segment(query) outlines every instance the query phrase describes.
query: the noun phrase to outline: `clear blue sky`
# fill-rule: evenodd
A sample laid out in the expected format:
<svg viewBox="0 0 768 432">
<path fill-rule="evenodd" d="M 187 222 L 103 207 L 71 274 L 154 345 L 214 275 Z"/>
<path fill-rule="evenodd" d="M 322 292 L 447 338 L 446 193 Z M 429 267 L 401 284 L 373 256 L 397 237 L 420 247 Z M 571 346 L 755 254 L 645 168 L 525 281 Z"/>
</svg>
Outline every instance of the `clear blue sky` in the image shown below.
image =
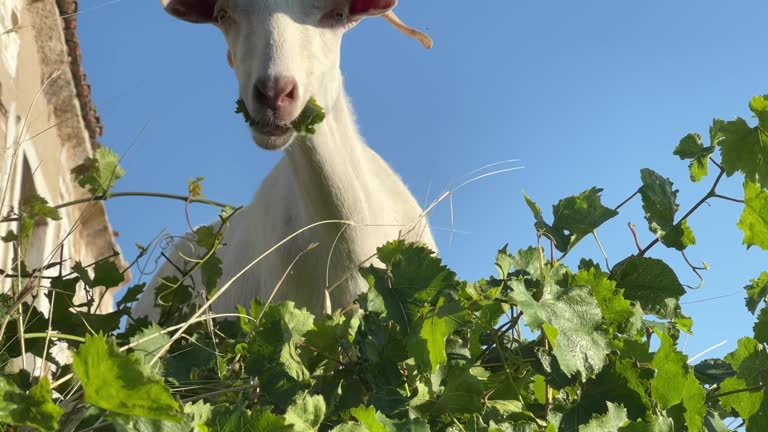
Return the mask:
<svg viewBox="0 0 768 432">
<path fill-rule="evenodd" d="M 768 93 L 764 26 L 768 3 L 755 0 L 732 2 L 697 0 L 628 2 L 568 1 L 550 2 L 403 0 L 397 11 L 403 20 L 430 33 L 436 48 L 426 51 L 379 20 L 366 21 L 346 36 L 342 56 L 347 88 L 357 112 L 361 129 L 371 146 L 399 172 L 417 197 L 424 198 L 431 182 L 432 197 L 454 177 L 501 159 L 519 159 L 526 169 L 476 182 L 454 196 L 455 228 L 460 231 L 449 245 L 447 205 L 439 208 L 432 218 L 442 257 L 465 280 L 492 275 L 495 251 L 507 242 L 513 250 L 536 243 L 532 217 L 520 194 L 525 190 L 548 214 L 556 200 L 597 185 L 605 189 L 603 203 L 613 207 L 639 187 L 639 169 L 649 167 L 671 178 L 680 189 L 681 209 L 686 210 L 707 191 L 709 184 L 690 185 L 685 163 L 670 154 L 681 137 L 691 130 L 705 134 L 713 117 L 750 116 L 746 105 L 751 96 Z M 215 28 L 181 23 L 164 14 L 156 0 L 123 0 L 102 7 L 104 0 L 81 0 L 79 26 L 86 70 L 105 127 L 104 144 L 126 155 L 123 164 L 128 173 L 116 189 L 184 193 L 189 177 L 205 176 L 204 191 L 209 198 L 236 204 L 247 203 L 280 154 L 261 151 L 252 142 L 241 118 L 232 113 L 236 96 L 236 79 L 226 64 L 224 40 Z M 694 333 L 684 350 L 692 355 L 727 338 L 729 344 L 711 354 L 722 355 L 733 348 L 738 337 L 751 334 L 752 318 L 744 307 L 742 286 L 768 268 L 765 251 L 745 251 L 735 224 L 739 215 L 735 204 L 719 201 L 703 207 L 690 221 L 699 243 L 687 251 L 691 261 L 711 264 L 704 287 L 684 296 L 684 310 L 695 318 Z M 111 220 L 129 260 L 135 253 L 134 243 L 147 244 L 163 227 L 177 235 L 185 230 L 183 203 L 127 198 L 108 203 Z M 635 250 L 626 222 L 637 224 L 643 244 L 652 239 L 636 200 L 623 213 L 598 232 L 613 265 Z M 683 284 L 698 284 L 679 256 L 656 247 L 651 255 L 673 262 Z M 586 239 L 571 256 L 600 257 L 593 241 Z M 214 213 L 201 207 L 193 207 L 193 224 L 212 222 Z M 739 196 L 740 182 L 731 180 L 722 191 Z"/>
</svg>

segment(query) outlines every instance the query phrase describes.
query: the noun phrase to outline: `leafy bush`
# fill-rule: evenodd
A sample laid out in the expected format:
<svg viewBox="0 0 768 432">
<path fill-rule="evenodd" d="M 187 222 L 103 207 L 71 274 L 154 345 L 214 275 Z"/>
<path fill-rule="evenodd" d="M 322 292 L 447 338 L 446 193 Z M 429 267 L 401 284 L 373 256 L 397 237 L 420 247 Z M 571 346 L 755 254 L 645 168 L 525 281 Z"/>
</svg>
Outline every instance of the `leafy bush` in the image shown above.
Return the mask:
<svg viewBox="0 0 768 432">
<path fill-rule="evenodd" d="M 111 314 L 98 315 L 88 312 L 98 298 L 76 305 L 75 288 L 115 287 L 124 279 L 110 258 L 87 266 L 78 264 L 72 273 L 52 278 L 46 295 L 54 304 L 50 319 L 20 299 L 30 292 L 24 285 L 3 299 L 2 356 L 7 359 L 29 352 L 58 365 L 52 379 L 34 378 L 24 371 L 0 376 L 0 422 L 49 430 L 222 431 L 474 431 L 728 431 L 724 418 L 749 431 L 768 431 L 768 352 L 768 271 L 754 278 L 745 287 L 747 310 L 757 316 L 753 336 L 740 339 L 735 352 L 691 365 L 677 347 L 681 332 L 690 332 L 693 321 L 683 313 L 679 300 L 687 292 L 668 263 L 647 255 L 658 243 L 681 252 L 696 242 L 687 218 L 706 202 L 722 198 L 744 205 L 739 223 L 745 246 L 768 249 L 768 95 L 750 101 L 759 125 L 751 126 L 744 119 L 713 121 L 707 146 L 699 134 L 685 135 L 673 153 L 688 162 L 692 182 L 702 181 L 714 166 L 713 187 L 681 217 L 672 181 L 649 169 L 642 169 L 638 191 L 615 209 L 602 205 L 599 187 L 564 199 L 554 206 L 554 218 L 548 222 L 536 202 L 525 196 L 543 244 L 510 251 L 506 246 L 498 252 L 492 276 L 475 282 L 462 281 L 426 247 L 395 240 L 378 248 L 378 256 L 385 268 L 361 268 L 371 287 L 351 308 L 318 318 L 288 302 L 264 305 L 256 301 L 239 309 L 239 318 L 214 322 L 189 301 L 197 294 L 184 281 L 191 271 L 204 266 L 210 297 L 219 285 L 216 253 L 222 233 L 206 226 L 196 232 L 205 260 L 186 269 L 174 280 L 159 323 L 129 317 L 130 308 L 145 286 L 131 286 Z M 654 241 L 609 269 L 586 257 L 573 269 L 561 262 L 580 240 L 617 215 L 619 210 L 638 194 Z M 76 180 L 102 200 L 121 195 L 109 192 L 119 169 L 111 152 L 103 151 L 75 172 Z M 25 221 L 40 217 L 56 218 L 59 214 L 38 196 L 21 205 L 15 218 L 22 232 L 7 232 L 4 242 L 25 242 Z M 744 198 L 721 196 L 716 189 L 724 177 L 743 176 Z M 49 349 L 51 339 L 66 341 L 75 351 L 72 364 L 57 364 Z M 185 201 L 202 201 L 200 179 L 194 179 Z M 20 265 L 18 280 L 31 281 L 40 270 Z M 226 208 L 221 217 L 226 222 L 232 211 Z"/>
</svg>

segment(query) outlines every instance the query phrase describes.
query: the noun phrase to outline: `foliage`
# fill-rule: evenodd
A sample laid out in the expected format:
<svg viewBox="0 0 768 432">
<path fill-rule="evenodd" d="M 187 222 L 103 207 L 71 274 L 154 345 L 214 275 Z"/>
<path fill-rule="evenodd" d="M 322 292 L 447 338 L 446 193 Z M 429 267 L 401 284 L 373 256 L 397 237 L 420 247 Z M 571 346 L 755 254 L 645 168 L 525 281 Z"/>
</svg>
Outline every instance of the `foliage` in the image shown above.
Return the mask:
<svg viewBox="0 0 768 432">
<path fill-rule="evenodd" d="M 46 430 L 75 430 L 340 432 L 651 431 L 729 431 L 724 419 L 733 419 L 751 432 L 768 430 L 768 305 L 768 272 L 745 277 L 746 309 L 756 317 L 753 335 L 741 338 L 735 351 L 720 359 L 705 359 L 692 366 L 677 344 L 681 332 L 691 332 L 693 321 L 683 313 L 680 300 L 686 291 L 670 264 L 648 255 L 658 243 L 680 253 L 696 243 L 688 217 L 705 202 L 724 199 L 741 203 L 744 209 L 739 223 L 745 246 L 768 249 L 767 184 L 768 97 L 757 97 L 749 104 L 759 123 L 751 127 L 744 119 L 713 121 L 707 148 L 698 134 L 686 134 L 673 153 L 687 162 L 691 180 L 697 182 L 716 171 L 711 189 L 682 216 L 672 181 L 650 169 L 641 169 L 637 192 L 614 209 L 601 203 L 601 188 L 594 187 L 554 204 L 551 223 L 531 197 L 525 196 L 539 236 L 546 243 L 510 251 L 506 245 L 496 254 L 492 276 L 473 282 L 463 281 L 425 246 L 398 240 L 380 246 L 376 252 L 381 265 L 360 269 L 370 288 L 358 297 L 354 306 L 317 318 L 293 302 L 266 304 L 255 301 L 238 308 L 239 319 L 195 319 L 200 299 L 207 300 L 225 286 L 217 254 L 231 211 L 223 211 L 217 224 L 196 228 L 189 238 L 196 252 L 175 276 L 165 277 L 154 298 L 162 313 L 156 323 L 128 314 L 146 285 L 131 286 L 111 314 L 93 314 L 98 287 L 118 287 L 124 276 L 110 258 L 88 265 L 76 263 L 71 273 L 51 278 L 47 299 L 52 302 L 50 326 L 45 313 L 8 295 L 3 300 L 2 356 L 12 359 L 26 352 L 48 360 L 55 369 L 53 382 L 24 372 L 0 374 L 0 423 Z M 584 257 L 574 269 L 563 261 L 578 243 L 614 217 L 637 195 L 654 241 L 609 268 Z M 94 194 L 104 194 L 112 185 L 104 170 L 117 159 L 108 156 L 77 177 Z M 720 181 L 737 173 L 743 174 L 744 198 L 725 197 L 716 192 Z M 19 215 L 54 218 L 58 213 L 43 200 L 36 198 L 20 206 Z M 52 354 L 48 337 L 66 341 L 74 351 L 73 364 L 60 364 Z M 188 182 L 189 199 L 202 196 L 202 177 Z M 41 269 L 27 269 L 20 261 L 21 281 L 33 280 Z M 308 132 L 319 117 L 308 114 L 302 130 Z M 190 276 L 199 270 L 201 284 L 195 285 Z M 82 303 L 77 293 L 90 293 Z M 9 233 L 4 241 L 19 241 Z M 110 171 L 123 173 L 115 163 Z"/>
<path fill-rule="evenodd" d="M 310 98 L 306 105 L 294 121 L 291 122 L 291 126 L 296 133 L 307 135 L 312 135 L 316 133 L 315 126 L 321 123 L 325 118 L 325 114 L 323 108 L 318 103 L 315 98 Z M 252 127 L 256 125 L 256 121 L 249 112 L 245 103 L 242 99 L 237 99 L 235 113 L 242 115 L 246 123 Z"/>
</svg>

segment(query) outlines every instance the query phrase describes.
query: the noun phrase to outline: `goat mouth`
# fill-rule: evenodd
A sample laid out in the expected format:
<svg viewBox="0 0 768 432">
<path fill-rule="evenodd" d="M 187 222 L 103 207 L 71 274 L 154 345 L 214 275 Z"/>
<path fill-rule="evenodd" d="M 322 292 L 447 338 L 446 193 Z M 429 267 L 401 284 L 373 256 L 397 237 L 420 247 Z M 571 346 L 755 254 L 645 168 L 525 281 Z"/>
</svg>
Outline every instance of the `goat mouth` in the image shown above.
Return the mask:
<svg viewBox="0 0 768 432">
<path fill-rule="evenodd" d="M 279 137 L 287 135 L 293 131 L 292 127 L 288 124 L 280 124 L 263 122 L 255 122 L 250 126 L 255 132 L 261 135 L 269 137 Z"/>
</svg>

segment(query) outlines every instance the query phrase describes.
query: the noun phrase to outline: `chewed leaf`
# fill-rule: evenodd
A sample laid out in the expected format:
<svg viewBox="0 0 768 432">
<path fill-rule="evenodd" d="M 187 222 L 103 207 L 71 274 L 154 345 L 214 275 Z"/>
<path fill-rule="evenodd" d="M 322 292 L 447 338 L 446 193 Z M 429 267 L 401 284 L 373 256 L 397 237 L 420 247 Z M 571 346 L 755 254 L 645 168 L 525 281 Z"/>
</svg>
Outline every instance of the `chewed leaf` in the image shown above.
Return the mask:
<svg viewBox="0 0 768 432">
<path fill-rule="evenodd" d="M 299 134 L 312 135 L 316 133 L 316 126 L 326 119 L 323 107 L 319 105 L 315 98 L 310 98 L 302 111 L 296 119 L 291 124 L 292 128 Z M 243 99 L 237 99 L 235 113 L 242 115 L 246 123 L 251 126 L 255 126 L 255 120 L 249 112 Z"/>
<path fill-rule="evenodd" d="M 309 135 L 315 134 L 316 132 L 315 126 L 321 123 L 325 118 L 325 114 L 323 109 L 314 98 L 310 98 L 306 105 L 300 114 L 291 124 L 293 128 L 297 133 Z"/>
</svg>

